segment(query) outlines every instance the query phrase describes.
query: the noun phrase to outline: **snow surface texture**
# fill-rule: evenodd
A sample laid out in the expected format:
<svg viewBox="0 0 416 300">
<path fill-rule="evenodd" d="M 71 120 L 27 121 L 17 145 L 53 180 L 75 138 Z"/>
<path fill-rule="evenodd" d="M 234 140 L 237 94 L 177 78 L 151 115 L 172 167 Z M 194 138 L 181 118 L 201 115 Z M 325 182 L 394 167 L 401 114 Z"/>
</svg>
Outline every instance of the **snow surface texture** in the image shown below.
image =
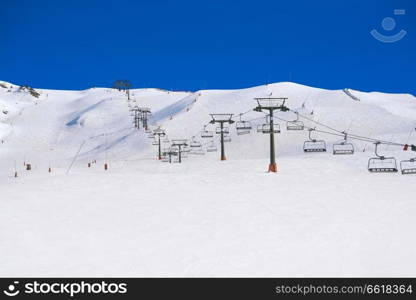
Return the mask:
<svg viewBox="0 0 416 300">
<path fill-rule="evenodd" d="M 385 174 L 371 174 L 366 169 L 368 158 L 375 156 L 373 144 L 354 141 L 355 155 L 332 156 L 332 144 L 342 138 L 318 133 L 313 135 L 328 142 L 328 152 L 304 154 L 302 146 L 307 137 L 307 131 L 285 131 L 285 122 L 280 122 L 282 133 L 276 136 L 278 174 L 267 173 L 269 142 L 268 135 L 255 132 L 239 136 L 231 124 L 232 142 L 226 144 L 227 161 L 219 162 L 219 152 L 185 158 L 182 164 L 168 164 L 156 160 L 156 148 L 144 132 L 133 127 L 128 105 L 148 107 L 152 109 L 151 127 L 163 126 L 170 139 L 195 137 L 205 144 L 209 139 L 200 139 L 199 133 L 210 120 L 209 113 L 246 113 L 241 119 L 252 120 L 253 126 L 264 123 L 264 114 L 252 111 L 255 106 L 254 97 L 288 97 L 287 105 L 300 113 L 337 129 L 368 137 L 403 143 L 416 144 L 416 134 L 409 135 L 416 125 L 416 98 L 410 95 L 371 93 L 347 90 L 360 101 L 353 99 L 342 90 L 330 91 L 288 83 L 279 83 L 239 90 L 206 90 L 194 92 L 177 92 L 154 89 L 136 89 L 131 92 L 133 100 L 128 102 L 125 93 L 113 89 L 95 88 L 82 91 L 60 91 L 36 89 L 40 94 L 38 99 L 8 82 L 0 82 L 0 189 L 0 276 L 338 276 L 416 276 L 416 242 L 413 237 L 416 224 L 415 175 Z M 404 152 L 400 147 L 382 145 L 379 151 L 400 160 L 416 156 L 414 152 Z M 277 117 L 288 120 L 296 119 L 293 112 L 278 112 Z M 26 171 L 24 164 L 31 163 L 32 171 Z M 87 162 L 98 161 L 88 168 Z M 313 127 L 313 123 L 305 121 L 305 125 Z M 209 125 L 207 130 L 215 130 L 215 126 Z M 104 171 L 105 161 L 110 168 Z M 15 168 L 19 177 L 14 178 Z"/>
</svg>

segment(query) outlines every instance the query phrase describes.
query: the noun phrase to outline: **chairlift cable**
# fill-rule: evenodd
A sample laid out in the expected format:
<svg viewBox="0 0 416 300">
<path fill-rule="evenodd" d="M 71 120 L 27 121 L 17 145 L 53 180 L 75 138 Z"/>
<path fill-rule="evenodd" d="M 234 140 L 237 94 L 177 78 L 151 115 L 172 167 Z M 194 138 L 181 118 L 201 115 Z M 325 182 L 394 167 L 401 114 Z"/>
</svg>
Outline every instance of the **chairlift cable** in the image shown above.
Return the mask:
<svg viewBox="0 0 416 300">
<path fill-rule="evenodd" d="M 378 141 L 383 144 L 397 146 L 403 146 L 406 144 L 396 143 L 394 142 L 377 139 L 369 138 L 354 134 L 348 134 L 351 138 L 355 137 L 357 139 L 365 139 L 369 141 L 370 142 L 378 142 Z M 310 121 L 322 126 L 339 133 L 341 133 L 343 132 L 336 129 L 317 121 L 311 119 L 300 114 L 298 114 L 302 117 Z"/>
<path fill-rule="evenodd" d="M 379 142 L 383 144 L 397 146 L 404 146 L 404 144 L 395 143 L 390 141 L 385 141 L 377 139 L 370 138 L 357 135 L 348 133 L 348 138 L 353 139 L 371 143 Z M 330 132 L 316 129 L 305 125 L 306 130 L 307 129 L 313 129 L 317 132 L 328 134 L 341 137 L 345 137 L 345 134 L 341 131 L 336 130 L 337 133 Z M 275 118 L 286 122 L 288 121 L 284 119 L 276 116 Z"/>
<path fill-rule="evenodd" d="M 355 120 L 351 120 L 347 130 L 344 132 L 349 132 L 354 121 Z"/>
<path fill-rule="evenodd" d="M 246 112 L 237 114 L 231 117 L 231 119 L 233 119 L 237 117 L 238 117 L 242 118 L 240 117 L 250 112 L 252 112 L 252 110 L 249 110 L 247 111 Z"/>
<path fill-rule="evenodd" d="M 299 113 L 298 114 L 299 116 L 304 118 L 305 119 L 314 123 L 320 125 L 329 129 L 337 132 L 342 133 L 342 131 L 340 131 L 334 128 L 324 124 L 318 121 L 316 121 L 303 115 Z M 295 112 L 294 110 L 290 110 L 290 111 Z"/>
<path fill-rule="evenodd" d="M 289 109 L 289 110 L 297 115 L 297 117 L 301 117 L 320 126 L 324 127 L 335 132 L 330 132 L 310 127 L 311 126 L 304 126 L 306 129 L 313 130 L 317 132 L 331 135 L 345 138 L 347 133 L 352 125 L 353 121 L 352 119 L 350 123 L 347 131 L 341 131 L 330 126 L 322 123 L 317 120 L 314 120 L 299 113 L 299 110 L 295 110 Z M 348 133 L 348 138 L 364 142 L 371 143 L 376 143 L 395 146 L 405 146 L 405 144 L 397 143 L 395 142 L 376 139 L 369 137 L 362 136 L 355 134 Z M 241 113 L 235 115 L 231 117 L 231 119 L 239 117 L 241 121 L 241 116 L 242 116 L 252 111 L 253 110 L 248 110 L 248 111 Z M 255 121 L 265 118 L 263 117 L 260 117 L 248 120 L 245 121 L 249 122 Z M 274 116 L 274 118 L 287 122 L 289 121 L 278 116 Z M 206 145 L 213 142 L 215 138 L 213 140 L 200 145 Z M 205 128 L 212 123 L 209 122 L 203 126 Z M 411 135 L 414 132 L 412 131 L 409 135 L 407 143 L 410 139 Z M 198 136 L 199 131 L 193 135 L 194 136 Z M 268 114 L 264 112 L 266 119 Z"/>
</svg>

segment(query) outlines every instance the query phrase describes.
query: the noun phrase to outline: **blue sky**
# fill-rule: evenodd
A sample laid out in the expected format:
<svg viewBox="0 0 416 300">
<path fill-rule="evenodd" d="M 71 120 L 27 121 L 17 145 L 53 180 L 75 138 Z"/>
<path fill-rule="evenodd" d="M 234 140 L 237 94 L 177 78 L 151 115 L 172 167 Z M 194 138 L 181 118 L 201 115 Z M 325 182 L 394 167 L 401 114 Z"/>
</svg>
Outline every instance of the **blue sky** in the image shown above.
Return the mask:
<svg viewBox="0 0 416 300">
<path fill-rule="evenodd" d="M 129 79 L 135 87 L 156 87 L 177 90 L 220 89 L 243 88 L 272 82 L 289 81 L 330 89 L 351 88 L 367 91 L 395 92 L 416 94 L 416 41 L 415 37 L 416 21 L 416 1 L 410 0 L 317 0 L 311 0 L 202 1 L 133 1 L 121 0 L 115 1 L 1 0 L 0 19 L 0 79 L 18 84 L 26 84 L 36 87 L 58 89 L 83 89 L 95 86 L 110 86 L 115 79 Z M 383 35 L 394 35 L 402 29 L 408 31 L 404 38 L 394 43 L 383 43 L 370 36 L 371 29 L 376 29 Z M 380 24 L 385 17 L 392 17 L 396 22 L 396 28 L 387 31 Z M 406 9 L 405 15 L 394 15 L 394 9 Z"/>
</svg>

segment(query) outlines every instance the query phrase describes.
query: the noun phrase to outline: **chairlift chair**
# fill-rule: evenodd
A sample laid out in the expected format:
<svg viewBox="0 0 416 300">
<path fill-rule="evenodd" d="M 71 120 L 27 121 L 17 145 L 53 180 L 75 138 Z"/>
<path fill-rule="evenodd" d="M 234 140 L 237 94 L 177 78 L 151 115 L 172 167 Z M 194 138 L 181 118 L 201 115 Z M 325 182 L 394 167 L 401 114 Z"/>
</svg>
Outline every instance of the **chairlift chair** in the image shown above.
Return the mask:
<svg viewBox="0 0 416 300">
<path fill-rule="evenodd" d="M 159 143 L 157 140 L 154 140 L 152 143 L 152 145 L 156 146 L 160 144 Z"/>
<path fill-rule="evenodd" d="M 185 148 L 185 147 L 181 149 L 181 158 L 186 158 L 188 157 L 188 153 L 190 150 Z M 174 152 L 175 152 L 173 156 L 177 157 L 175 158 L 176 159 L 172 161 L 175 162 L 179 162 L 179 150 L 178 148 L 174 148 Z"/>
<path fill-rule="evenodd" d="M 200 142 L 194 139 L 194 136 L 191 141 L 189 146 L 192 148 L 200 148 L 202 146 Z"/>
<path fill-rule="evenodd" d="M 189 155 L 204 155 L 205 153 L 204 149 L 200 148 L 196 148 L 192 149 L 189 153 Z"/>
<path fill-rule="evenodd" d="M 251 130 L 243 129 L 237 129 L 237 135 L 243 135 L 250 134 Z"/>
<path fill-rule="evenodd" d="M 237 121 L 236 124 L 236 129 L 239 130 L 251 130 L 252 128 L 252 126 L 250 122 L 248 121 Z"/>
<path fill-rule="evenodd" d="M 202 131 L 201 132 L 201 138 L 212 138 L 214 135 L 213 131 L 210 131 L 206 130 L 206 126 L 204 126 L 204 130 Z"/>
<path fill-rule="evenodd" d="M 147 137 L 152 139 L 156 138 L 155 137 L 153 133 L 149 133 Z"/>
<path fill-rule="evenodd" d="M 222 133 L 221 131 L 221 127 L 217 127 L 216 130 L 216 134 L 221 134 L 221 133 L 225 134 L 229 134 L 229 127 L 223 127 L 222 129 Z"/>
<path fill-rule="evenodd" d="M 261 132 L 265 134 L 270 134 L 271 132 L 271 128 L 270 124 L 266 123 L 262 125 L 262 130 Z M 282 132 L 280 130 L 280 125 L 278 123 L 274 123 L 273 126 L 273 133 L 278 133 Z"/>
<path fill-rule="evenodd" d="M 231 140 L 232 140 L 230 135 L 226 134 L 224 134 L 223 138 L 224 142 L 231 142 Z"/>
<path fill-rule="evenodd" d="M 257 125 L 257 131 L 258 133 L 262 133 L 263 131 L 263 124 L 259 124 L 261 125 Z"/>
<path fill-rule="evenodd" d="M 416 174 L 416 158 L 412 158 L 408 160 L 404 160 L 400 162 L 401 173 L 404 175 L 411 174 Z"/>
<path fill-rule="evenodd" d="M 299 116 L 298 112 L 295 112 L 296 116 L 296 120 L 290 121 L 287 122 L 286 126 L 287 130 L 304 130 L 304 123 L 301 121 L 299 121 Z"/>
<path fill-rule="evenodd" d="M 239 121 L 236 122 L 236 130 L 238 135 L 240 135 L 249 134 L 252 128 L 250 121 L 245 121 L 241 119 L 242 114 L 240 114 L 239 117 L 240 117 Z"/>
<path fill-rule="evenodd" d="M 344 140 L 343 140 L 340 142 L 333 144 L 333 154 L 336 155 L 350 155 L 354 154 L 354 145 L 351 143 L 347 142 L 347 133 L 344 132 Z"/>
<path fill-rule="evenodd" d="M 333 154 L 336 155 L 350 155 L 354 154 L 354 148 L 353 144 L 345 142 L 341 142 L 333 145 Z"/>
<path fill-rule="evenodd" d="M 304 152 L 326 152 L 326 142 L 323 140 L 317 140 L 312 138 L 310 133 L 316 129 L 309 129 L 309 141 L 305 141 L 304 144 L 303 148 Z"/>
<path fill-rule="evenodd" d="M 201 134 L 201 138 L 212 138 L 213 136 L 213 132 L 211 131 L 202 131 Z"/>
<path fill-rule="evenodd" d="M 396 160 L 394 157 L 386 157 L 378 154 L 378 145 L 381 143 L 376 141 L 375 146 L 375 153 L 376 157 L 368 159 L 368 171 L 374 173 L 389 173 L 398 172 Z"/>
<path fill-rule="evenodd" d="M 162 154 L 162 162 L 170 162 L 170 158 L 168 153 L 164 152 Z"/>
<path fill-rule="evenodd" d="M 217 147 L 215 145 L 213 141 L 212 141 L 208 147 L 207 145 L 206 151 L 209 152 L 215 152 L 217 151 Z"/>
</svg>

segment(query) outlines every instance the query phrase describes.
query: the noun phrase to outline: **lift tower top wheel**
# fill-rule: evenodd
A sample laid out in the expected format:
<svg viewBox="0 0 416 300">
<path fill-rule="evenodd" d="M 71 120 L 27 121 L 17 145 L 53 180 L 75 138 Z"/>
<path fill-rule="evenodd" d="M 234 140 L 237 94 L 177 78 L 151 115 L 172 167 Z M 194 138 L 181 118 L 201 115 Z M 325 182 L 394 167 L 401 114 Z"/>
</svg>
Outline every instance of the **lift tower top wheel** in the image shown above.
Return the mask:
<svg viewBox="0 0 416 300">
<path fill-rule="evenodd" d="M 270 162 L 268 170 L 270 172 L 277 172 L 277 167 L 275 157 L 274 131 L 274 125 L 273 114 L 275 110 L 279 110 L 284 112 L 289 110 L 289 108 L 285 106 L 285 103 L 288 98 L 282 97 L 266 97 L 264 98 L 254 98 L 257 102 L 257 107 L 254 108 L 254 111 L 261 112 L 265 110 L 269 112 L 269 116 L 270 142 Z"/>
<path fill-rule="evenodd" d="M 220 124 L 220 128 L 221 140 L 220 138 L 221 146 L 221 161 L 226 160 L 224 142 L 224 123 L 231 124 L 235 122 L 232 119 L 233 114 L 227 114 L 221 113 L 219 114 L 210 114 L 210 115 L 212 119 L 210 122 L 212 124 L 218 123 Z"/>
</svg>

